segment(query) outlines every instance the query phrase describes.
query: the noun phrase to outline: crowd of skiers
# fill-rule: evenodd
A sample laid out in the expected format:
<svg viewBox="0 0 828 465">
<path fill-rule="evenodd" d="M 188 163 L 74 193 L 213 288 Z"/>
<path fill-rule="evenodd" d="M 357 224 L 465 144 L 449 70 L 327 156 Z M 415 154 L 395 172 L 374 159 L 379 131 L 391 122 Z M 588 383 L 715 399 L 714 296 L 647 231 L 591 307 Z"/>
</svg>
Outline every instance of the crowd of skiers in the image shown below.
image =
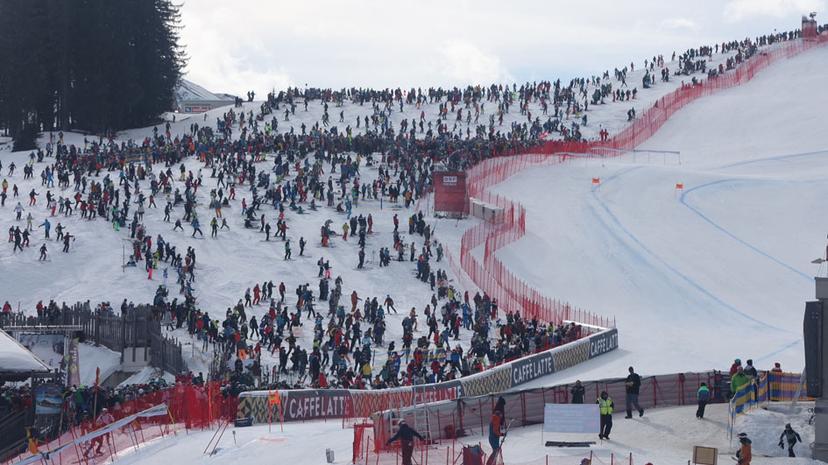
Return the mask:
<svg viewBox="0 0 828 465">
<path fill-rule="evenodd" d="M 304 386 L 376 389 L 449 380 L 583 337 L 581 326 L 528 320 L 510 309 L 500 313 L 497 302 L 484 295 L 457 291 L 432 261 L 441 262 L 443 251 L 420 212 L 408 217 L 408 235 L 419 235 L 423 246 L 403 240 L 395 214 L 393 243 L 380 249 L 379 266 L 391 266 L 393 249 L 397 261 L 416 262 L 416 278 L 429 284 L 433 295 L 419 316 L 417 309 L 403 310 L 401 340 L 387 340 L 387 313 L 398 312 L 391 295 L 361 299 L 354 289 L 346 302 L 342 276 L 333 277 L 329 263 L 320 258 L 318 287 L 303 282 L 295 287 L 295 303 L 289 303 L 286 284 L 265 280 L 249 289 L 236 305 L 212 316 L 201 308 L 194 289 L 196 254 L 192 246 L 180 251 L 159 234 L 152 235 L 143 221 L 147 211 L 163 205 L 164 222 L 175 223 L 173 230 L 201 236 L 205 204 L 212 238 L 230 227 L 222 210 L 240 202 L 244 226 L 285 241 L 285 260 L 293 258 L 285 216 L 326 207 L 348 216 L 341 228 L 342 241 L 355 236 L 359 248 L 356 268 L 364 268 L 366 238 L 373 233 L 373 216 L 353 213 L 361 201 L 378 200 L 409 207 L 431 188 L 434 169 L 439 163 L 451 169 L 465 169 L 488 157 L 526 149 L 548 137 L 581 141 L 590 105 L 635 100 L 640 90 L 627 84 L 628 74 L 636 69 L 632 65 L 589 78 L 446 89 L 289 89 L 268 94 L 257 113 L 246 111 L 239 101 L 210 127 L 191 122 L 188 133 L 174 135 L 170 125 L 139 142 L 85 141 L 83 147 L 65 143 L 62 134 L 32 155 L 22 169 L 25 180 L 40 176 L 41 190 L 31 189 L 25 199 L 14 181 L 16 164 L 0 165 L 0 208 L 11 196 L 15 223 L 8 229 L 13 254 L 29 246 L 35 226 L 44 230 L 40 259 L 46 261 L 52 224 L 65 253 L 75 239 L 56 218 L 76 216 L 87 221 L 104 220 L 116 231 L 127 227 L 132 245 L 128 266 L 142 263 L 149 279 L 166 262 L 177 272 L 180 298 L 169 299 L 167 287 L 160 287 L 152 306 L 167 329 L 185 328 L 201 341 L 202 348 L 216 347 L 236 388 L 260 386 L 264 374 L 269 386 L 290 387 Z M 642 89 L 654 86 L 657 67 L 664 82 L 672 75 L 704 73 L 711 54 L 736 52 L 717 72 L 725 72 L 756 53 L 757 47 L 798 36 L 798 31 L 692 49 L 678 56 L 677 68 L 670 71 L 661 55 L 646 61 Z M 641 378 L 631 368 L 627 380 L 626 411 L 643 413 L 637 399 Z M 292 127 L 297 111 L 307 111 L 310 104 L 323 109 L 320 122 Z M 598 402 L 602 417 L 602 438 L 609 438 L 613 401 L 602 394 Z M 87 391 L 77 387 L 71 394 L 77 412 L 89 412 Z M 320 245 L 325 248 L 341 232 L 328 221 L 322 226 Z M 731 374 L 732 389 L 751 376 L 751 361 Z M 49 321 L 61 311 L 55 302 L 38 306 L 38 317 Z M 124 392 L 98 391 L 101 406 L 114 405 Z M 345 115 L 344 102 L 370 108 L 370 116 Z M 360 167 L 378 165 L 378 177 L 367 183 L 360 176 Z M 303 346 L 293 331 L 312 326 L 312 342 Z M 271 369 L 262 365 L 261 352 L 266 351 L 279 360 Z M 21 392 L 7 404 L 22 406 L 31 395 Z M 247 315 L 254 305 L 268 308 L 263 316 Z M 202 163 L 195 172 L 184 165 L 190 157 Z M 698 418 L 704 417 L 703 390 L 700 386 Z M 515 113 L 518 119 L 504 127 L 505 116 Z M 215 188 L 204 187 L 205 176 L 216 180 Z M 274 211 L 275 223 L 269 222 L 263 208 Z M 455 343 L 468 332 L 469 347 Z M 244 187 L 250 194 L 238 201 L 235 195 Z M 34 162 L 49 164 L 36 174 Z M 301 237 L 298 246 L 302 256 L 307 241 Z M 273 165 L 262 169 L 267 153 Z M 198 204 L 206 189 L 209 200 Z M 605 141 L 609 134 L 602 128 L 600 138 Z M 12 311 L 7 301 L 2 312 Z"/>
<path fill-rule="evenodd" d="M 441 162 L 452 168 L 466 168 L 486 157 L 524 148 L 557 131 L 564 140 L 581 140 L 578 122 L 565 126 L 562 121 L 587 110 L 590 104 L 601 104 L 610 96 L 613 101 L 634 99 L 639 89 L 626 89 L 627 72 L 635 69 L 633 62 L 629 66 L 586 79 L 574 79 L 567 83 L 546 81 L 508 86 L 498 85 L 445 89 L 310 89 L 292 88 L 268 95 L 256 115 L 232 109 L 216 120 L 216 129 L 191 122 L 189 134 L 172 135 L 170 123 L 140 143 L 84 140 L 84 148 L 64 144 L 62 132 L 42 150 L 32 154 L 32 163 L 54 154 L 56 162 L 39 173 L 50 215 L 70 215 L 77 209 L 83 218 L 105 217 L 116 228 L 131 224 L 134 236 L 135 218 L 141 221 L 145 208 L 156 208 L 156 197 L 166 195 L 165 220 L 175 206 L 183 205 L 186 214 L 176 221 L 176 229 L 183 229 L 182 221 L 192 226 L 192 235 L 203 236 L 202 222 L 194 210 L 193 196 L 202 177 L 180 172 L 184 190 L 171 191 L 172 166 L 189 156 L 199 156 L 218 179 L 218 188 L 211 191 L 210 209 L 216 212 L 210 223 L 212 236 L 229 227 L 220 210 L 235 198 L 235 181 L 249 180 L 254 189 L 254 200 L 244 209 L 250 220 L 263 201 L 279 205 L 282 212 L 289 197 L 291 210 L 311 196 L 311 209 L 317 201 L 333 206 L 334 179 L 321 177 L 321 162 L 344 167 L 336 183 L 342 193 L 352 194 L 336 205 L 338 210 L 359 197 L 377 198 L 378 190 L 394 201 L 402 195 L 407 205 L 428 190 L 434 164 Z M 799 37 L 797 30 L 691 49 L 679 55 L 678 73 L 705 72 L 705 60 L 715 53 L 736 53 L 727 64 L 728 69 L 755 54 L 757 47 Z M 301 125 L 301 134 L 278 131 L 279 113 L 284 108 L 285 119 L 317 100 L 323 108 L 322 119 L 311 128 Z M 329 112 L 347 102 L 361 106 L 369 105 L 373 113 L 348 124 L 341 109 L 339 119 L 346 127 L 328 127 Z M 287 176 L 292 168 L 297 176 L 293 183 L 274 186 L 253 165 L 266 153 L 277 153 L 273 171 L 278 176 Z M 387 168 L 370 187 L 350 175 L 364 157 L 370 166 L 378 152 Z M 30 245 L 34 216 L 28 211 L 26 228 L 10 227 L 9 240 L 15 253 Z M 661 68 L 663 81 L 670 76 L 661 55 L 645 61 L 644 88 L 653 85 L 656 65 Z M 150 176 L 151 194 L 135 193 L 137 207 L 130 218 L 130 184 L 136 175 L 141 181 Z M 100 183 L 91 179 L 103 170 L 119 171 L 118 186 L 125 185 L 123 205 L 109 175 Z M 514 123 L 502 133 L 503 117 L 515 107 L 526 123 Z M 407 106 L 420 116 L 401 119 L 396 129 L 391 121 L 392 112 L 403 112 Z M 62 233 L 60 223 L 56 229 L 66 253 L 76 236 Z M 68 188 L 74 182 L 74 196 L 54 196 L 49 188 Z M 29 193 L 28 208 L 36 207 L 39 194 L 34 188 Z M 167 172 L 153 173 L 147 166 L 164 162 Z M 19 200 L 14 208 L 17 221 L 21 221 L 25 208 Z M 0 206 L 5 205 L 9 183 L 3 179 Z M 426 115 L 424 104 L 438 105 L 437 115 Z M 26 180 L 35 176 L 31 162 L 23 167 Z M 40 247 L 40 260 L 47 260 L 48 249 L 45 243 Z M 534 118 L 528 104 L 536 104 L 542 109 Z M 489 104 L 488 124 L 478 123 Z M 40 224 L 49 240 L 49 218 Z M 17 165 L 9 163 L 7 176 L 12 178 Z M 18 185 L 12 184 L 12 197 L 19 197 Z M 634 107 L 627 112 L 630 119 L 636 117 Z M 609 135 L 603 128 L 600 133 L 602 141 Z M 315 163 L 310 163 L 308 155 L 315 154 Z M 231 138 L 238 125 L 238 139 Z M 257 197 L 256 187 L 266 192 Z M 136 168 L 131 162 L 145 162 Z M 586 125 L 586 116 L 577 120 Z M 472 136 L 472 114 L 475 128 Z"/>
<path fill-rule="evenodd" d="M 110 220 L 113 230 L 128 228 L 133 245 L 127 266 L 143 262 L 149 278 L 164 261 L 178 271 L 181 299 L 166 300 L 166 290 L 156 296 L 153 304 L 169 306 L 163 314 L 172 329 L 186 323 L 191 333 L 204 333 L 204 340 L 220 341 L 234 355 L 259 353 L 259 342 L 240 352 L 238 338 L 251 321 L 225 314 L 225 320 L 211 320 L 206 312 L 200 312 L 193 293 L 195 251 L 190 246 L 184 255 L 159 234 L 154 239 L 143 222 L 146 211 L 165 201 L 164 220 L 172 223 L 171 211 L 180 212 L 173 230 L 183 230 L 182 222 L 192 225 L 192 236 L 203 235 L 198 221 L 197 196 L 207 169 L 217 186 L 209 191 L 213 236 L 223 209 L 235 200 L 236 188 L 249 185 L 250 196 L 241 199 L 246 225 L 266 233 L 273 228 L 260 211 L 266 204 L 277 212 L 277 236 L 285 240 L 285 259 L 290 259 L 290 245 L 286 237 L 285 215 L 288 210 L 300 213 L 303 204 L 314 210 L 316 201 L 345 210 L 349 219 L 343 226 L 342 239 L 346 241 L 349 232 L 358 236 L 360 249 L 358 269 L 363 266 L 366 235 L 372 233 L 372 216 L 351 215 L 352 207 L 366 199 L 386 199 L 391 204 L 402 201 L 408 206 L 429 187 L 432 161 L 401 150 L 384 155 L 378 177 L 369 184 L 360 184 L 359 171 L 362 156 L 346 145 L 340 153 L 316 134 L 303 144 L 291 145 L 300 139 L 281 134 L 267 140 L 253 125 L 247 137 L 248 123 L 256 118 L 229 110 L 220 126 L 224 131 L 238 123 L 243 135 L 236 143 L 213 137 L 211 129 L 191 126 L 192 133 L 173 140 L 169 132 L 146 139 L 140 149 L 133 144 L 93 143 L 83 149 L 59 142 L 31 155 L 29 167 L 37 160 L 54 157 L 55 162 L 41 172 L 41 184 L 47 190 L 46 223 L 53 214 L 71 215 L 73 209 L 80 210 L 84 218 Z M 413 322 L 400 343 L 407 354 L 390 354 L 391 363 L 380 378 L 368 376 L 374 356 L 365 347 L 383 345 L 384 317 L 375 304 L 354 316 L 355 304 L 345 315 L 337 304 L 342 293 L 341 280 L 330 287 L 330 277 L 322 279 L 319 298 L 330 302 L 329 313 L 337 321 L 338 333 L 315 320 L 315 347 L 310 351 L 290 346 L 281 349 L 278 373 L 287 372 L 287 357 L 291 362 L 291 369 L 319 384 L 319 374 L 328 363 L 321 352 L 335 352 L 331 360 L 336 384 L 389 385 L 449 379 L 530 351 L 530 343 L 511 338 L 513 334 L 541 341 L 544 346 L 572 339 L 577 330 L 551 327 L 539 321 L 526 325 L 519 317 L 508 316 L 504 337 L 497 347 L 488 347 L 489 322 L 472 347 L 475 357 L 464 357 L 462 348 L 449 348 L 448 338 L 458 339 L 460 328 L 471 329 L 478 313 L 489 316 L 497 304 L 481 296 L 472 310 L 467 294 L 464 303 L 448 289 L 446 273 L 431 268 L 430 261 L 436 252 L 438 262 L 442 257 L 442 246 L 431 249 L 431 230 L 420 213 L 409 218 L 408 233 L 423 236 L 423 247 L 418 251 L 414 242 L 405 245 L 395 217 L 393 248 L 401 259 L 407 247 L 410 261 L 416 261 L 417 277 L 428 284 L 441 300 L 449 301 L 437 315 L 437 296 L 426 310 L 429 336 L 415 340 L 416 316 L 407 317 Z M 255 326 L 270 338 L 266 345 L 273 351 L 292 338 L 284 333 L 286 321 L 296 324 L 285 307 L 276 306 Z M 74 202 L 54 199 L 49 188 L 56 176 L 59 186 L 68 186 L 74 177 Z M 261 169 L 263 143 L 279 144 L 270 173 Z M 180 162 L 188 155 L 198 156 L 204 165 L 195 173 Z M 298 299 L 300 313 L 311 301 L 307 284 Z M 143 153 L 148 164 L 126 163 L 134 152 Z M 388 247 L 379 259 L 385 267 L 390 264 Z M 330 165 L 330 174 L 324 179 L 323 162 Z M 366 153 L 365 162 L 371 165 L 373 153 Z M 431 336 L 440 347 L 428 347 Z M 416 365 L 399 367 L 402 359 Z M 260 367 L 251 362 L 252 372 L 260 372 Z M 529 94 L 537 91 L 527 88 L 520 91 Z M 160 170 L 152 162 L 165 163 Z M 300 237 L 300 256 L 305 241 Z M 251 358 L 235 357 L 243 363 Z M 107 171 L 99 181 L 100 170 Z M 355 360 L 351 369 L 350 353 Z M 272 281 L 267 289 L 270 298 Z"/>
<path fill-rule="evenodd" d="M 307 386 L 364 389 L 439 382 L 478 372 L 497 364 L 578 339 L 583 335 L 580 326 L 575 324 L 559 325 L 521 319 L 519 314 L 508 312 L 503 322 L 498 317 L 497 304 L 485 295 L 458 294 L 442 276 L 437 283 L 438 289 L 423 311 L 421 321 L 416 308 L 410 308 L 401 321 L 403 335 L 401 340 L 386 340 L 386 315 L 399 312 L 389 294 L 381 302 L 377 297 L 361 299 L 355 290 L 350 293 L 349 302 L 344 302 L 342 276 L 334 279 L 321 276 L 317 293 L 306 283 L 295 287 L 295 304 L 288 304 L 286 284 L 269 281 L 255 284 L 234 307 L 215 317 L 193 306 L 179 304 L 176 300 L 162 305 L 162 323 L 170 329 L 185 328 L 201 341 L 202 348 L 215 347 L 228 365 L 226 376 L 251 388 L 269 384 L 284 388 Z M 306 325 L 313 328 L 313 340 L 310 346 L 302 344 L 295 335 Z M 470 332 L 471 342 L 468 350 L 455 342 L 466 331 Z M 261 352 L 269 352 L 274 359 L 272 368 L 263 366 Z M 375 362 L 379 352 L 386 359 L 375 372 Z M 251 310 L 263 306 L 268 310 L 258 318 Z M 314 307 L 324 303 L 325 310 Z"/>
</svg>

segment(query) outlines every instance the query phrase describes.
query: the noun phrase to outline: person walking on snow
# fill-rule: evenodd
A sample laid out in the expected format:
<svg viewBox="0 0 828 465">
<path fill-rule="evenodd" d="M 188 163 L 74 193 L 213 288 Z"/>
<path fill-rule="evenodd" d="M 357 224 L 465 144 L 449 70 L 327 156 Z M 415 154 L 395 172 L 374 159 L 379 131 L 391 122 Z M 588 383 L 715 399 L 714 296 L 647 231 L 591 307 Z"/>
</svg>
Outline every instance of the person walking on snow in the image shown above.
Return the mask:
<svg viewBox="0 0 828 465">
<path fill-rule="evenodd" d="M 291 254 L 290 239 L 286 240 L 284 248 L 285 250 L 284 260 L 290 260 L 291 258 Z"/>
<path fill-rule="evenodd" d="M 625 381 L 626 397 L 626 414 L 625 418 L 628 419 L 632 418 L 632 410 L 634 406 L 639 413 L 639 417 L 643 416 L 644 412 L 643 408 L 641 408 L 638 402 L 639 390 L 640 392 L 641 379 L 639 375 L 635 373 L 633 367 L 629 367 L 629 374 Z"/>
<path fill-rule="evenodd" d="M 614 407 L 614 403 L 606 391 L 602 391 L 599 398 L 596 402 L 599 406 L 600 422 L 599 439 L 609 440 L 609 436 L 612 428 L 612 415 Z"/>
<path fill-rule="evenodd" d="M 794 447 L 797 442 L 802 442 L 800 435 L 793 429 L 790 423 L 788 423 L 780 436 L 779 442 L 778 444 L 780 448 L 784 448 L 784 442 L 787 442 L 788 448 L 788 457 L 796 457 L 794 451 Z"/>
<path fill-rule="evenodd" d="M 198 232 L 202 238 L 203 236 L 203 232 L 201 231 L 199 222 L 197 218 L 193 218 L 191 225 L 193 228 L 193 232 L 191 237 L 195 237 L 196 232 Z"/>
<path fill-rule="evenodd" d="M 44 219 L 43 223 L 40 224 L 39 227 L 43 227 L 44 229 L 45 234 L 45 238 L 48 239 L 50 238 L 50 234 L 51 224 L 48 220 L 49 219 Z"/>
<path fill-rule="evenodd" d="M 506 436 L 506 432 L 504 428 L 505 412 L 505 399 L 500 396 L 493 410 L 489 426 L 488 438 L 492 451 L 487 461 L 486 465 L 495 465 L 501 453 L 501 438 Z"/>
<path fill-rule="evenodd" d="M 64 242 L 63 251 L 64 253 L 68 253 L 69 249 L 70 240 L 74 240 L 74 236 L 70 235 L 68 232 L 63 234 L 63 244 Z"/>
<path fill-rule="evenodd" d="M 707 383 L 701 383 L 697 393 L 698 409 L 697 407 L 696 418 L 699 419 L 703 419 L 705 411 L 706 406 L 710 399 L 710 392 L 706 384 Z"/>
<path fill-rule="evenodd" d="M 402 465 L 412 465 L 412 456 L 414 448 L 414 437 L 418 438 L 422 441 L 425 440 L 417 431 L 407 425 L 404 419 L 401 419 L 399 423 L 399 428 L 396 434 L 395 434 L 387 441 L 387 445 L 390 445 L 393 441 L 399 440 L 401 445 L 402 459 Z"/>
</svg>

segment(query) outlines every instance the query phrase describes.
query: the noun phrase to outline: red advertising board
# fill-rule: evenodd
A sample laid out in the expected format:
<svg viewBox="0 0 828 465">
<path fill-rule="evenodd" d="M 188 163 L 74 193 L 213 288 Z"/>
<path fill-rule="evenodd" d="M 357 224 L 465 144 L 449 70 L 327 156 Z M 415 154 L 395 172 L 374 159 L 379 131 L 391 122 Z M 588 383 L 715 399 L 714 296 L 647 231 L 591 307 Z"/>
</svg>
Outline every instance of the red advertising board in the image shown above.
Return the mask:
<svg viewBox="0 0 828 465">
<path fill-rule="evenodd" d="M 445 171 L 434 173 L 434 203 L 435 213 L 447 215 L 464 215 L 468 214 L 468 197 L 466 187 L 466 173 L 461 171 Z"/>
</svg>

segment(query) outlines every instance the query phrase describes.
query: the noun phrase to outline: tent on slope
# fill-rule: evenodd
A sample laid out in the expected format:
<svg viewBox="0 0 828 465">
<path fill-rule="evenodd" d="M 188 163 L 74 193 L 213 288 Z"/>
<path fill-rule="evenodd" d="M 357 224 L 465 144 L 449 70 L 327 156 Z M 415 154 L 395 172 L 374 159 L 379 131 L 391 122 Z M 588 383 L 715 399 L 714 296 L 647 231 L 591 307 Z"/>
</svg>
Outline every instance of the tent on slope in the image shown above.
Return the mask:
<svg viewBox="0 0 828 465">
<path fill-rule="evenodd" d="M 50 367 L 6 332 L 0 329 L 0 381 L 21 381 L 34 376 L 47 374 L 51 372 Z"/>
</svg>

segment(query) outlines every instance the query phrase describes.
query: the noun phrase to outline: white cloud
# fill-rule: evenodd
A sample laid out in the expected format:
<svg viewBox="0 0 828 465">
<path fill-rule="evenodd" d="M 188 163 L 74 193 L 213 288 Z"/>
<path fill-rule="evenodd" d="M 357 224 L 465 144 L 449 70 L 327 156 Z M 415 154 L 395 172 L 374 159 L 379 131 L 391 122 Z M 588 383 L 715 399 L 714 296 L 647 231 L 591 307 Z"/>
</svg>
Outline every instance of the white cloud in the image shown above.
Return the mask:
<svg viewBox="0 0 828 465">
<path fill-rule="evenodd" d="M 812 11 L 820 10 L 824 11 L 825 3 L 821 0 L 729 0 L 725 6 L 724 11 L 725 21 L 735 22 L 754 17 L 765 16 L 780 18 L 791 15 L 806 14 Z"/>
<path fill-rule="evenodd" d="M 653 56 L 724 40 L 742 38 L 799 27 L 799 15 L 820 7 L 826 0 L 799 0 L 779 1 L 757 0 L 654 0 L 553 2 L 533 0 L 509 3 L 498 0 L 421 0 L 415 4 L 398 0 L 251 0 L 230 4 L 223 0 L 184 0 L 182 42 L 190 58 L 185 77 L 213 91 L 240 93 L 253 89 L 258 94 L 292 84 L 339 88 L 347 86 L 397 87 L 420 87 L 564 78 L 587 75 Z M 725 4 L 728 17 L 721 15 Z"/>
<path fill-rule="evenodd" d="M 468 41 L 462 40 L 449 40 L 439 46 L 439 51 L 441 58 L 439 72 L 445 76 L 450 82 L 460 85 L 478 83 L 485 85 L 496 82 L 508 82 L 514 80 L 503 66 L 499 58 L 495 55 L 487 53 Z"/>
<path fill-rule="evenodd" d="M 225 8 L 217 8 L 206 15 L 190 15 L 184 18 L 184 27 L 181 33 L 183 43 L 187 44 L 188 65 L 185 70 L 185 78 L 202 86 L 213 92 L 224 92 L 242 96 L 249 90 L 254 89 L 259 93 L 273 88 L 282 89 L 294 84 L 283 68 L 281 68 L 261 41 L 252 41 L 253 30 L 244 31 L 233 29 L 227 30 L 223 27 L 225 20 L 233 14 Z"/>
<path fill-rule="evenodd" d="M 691 30 L 689 31 L 697 30 L 699 26 L 696 22 L 692 20 L 687 18 L 671 18 L 661 21 L 660 26 L 661 29 L 672 30 Z"/>
</svg>

